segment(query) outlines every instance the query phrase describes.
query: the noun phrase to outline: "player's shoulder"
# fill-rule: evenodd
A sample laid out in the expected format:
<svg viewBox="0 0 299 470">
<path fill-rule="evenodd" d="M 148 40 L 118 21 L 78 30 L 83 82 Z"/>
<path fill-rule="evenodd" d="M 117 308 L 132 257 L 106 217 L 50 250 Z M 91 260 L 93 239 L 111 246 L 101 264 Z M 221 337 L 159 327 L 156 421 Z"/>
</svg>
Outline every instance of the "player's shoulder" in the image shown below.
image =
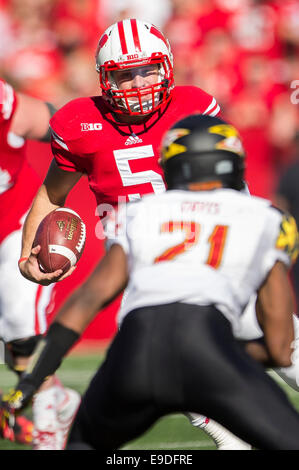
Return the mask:
<svg viewBox="0 0 299 470">
<path fill-rule="evenodd" d="M 190 108 L 190 111 L 194 112 L 198 112 L 202 114 L 208 114 L 212 116 L 218 115 L 220 111 L 220 107 L 215 98 L 211 95 L 205 91 L 198 87 L 190 85 L 191 86 L 176 86 L 173 91 L 173 99 L 175 103 L 183 103 L 184 108 Z"/>
<path fill-rule="evenodd" d="M 172 92 L 174 96 L 179 97 L 183 97 L 181 98 L 188 96 L 188 97 L 195 96 L 212 96 L 200 88 L 196 86 L 192 85 L 183 85 L 181 86 L 175 86 Z"/>
<path fill-rule="evenodd" d="M 285 252 L 288 256 L 291 264 L 295 262 L 298 256 L 299 252 L 299 235 L 297 225 L 294 217 L 290 213 L 282 211 L 276 207 L 272 206 L 270 207 L 280 215 L 279 222 L 279 228 L 278 235 L 276 241 L 276 248 Z"/>
<path fill-rule="evenodd" d="M 272 240 L 271 242 L 280 253 L 280 260 L 284 262 L 287 266 L 291 265 L 297 258 L 299 250 L 299 238 L 297 226 L 294 217 L 290 214 L 273 205 L 272 201 L 270 200 L 255 196 L 249 196 L 241 192 L 240 198 L 244 199 L 240 207 L 242 207 L 242 213 L 248 217 L 248 214 L 252 216 L 250 220 L 255 224 L 253 225 L 261 228 L 263 234 L 260 240 Z"/>
<path fill-rule="evenodd" d="M 228 200 L 228 203 L 233 203 L 236 205 L 244 208 L 244 211 L 249 211 L 254 214 L 257 214 L 261 212 L 265 214 L 265 218 L 268 214 L 274 213 L 273 212 L 278 214 L 277 210 L 272 205 L 271 200 L 257 196 L 253 195 L 243 191 L 239 191 L 231 189 L 225 189 L 221 191 L 223 192 L 222 198 Z"/>
<path fill-rule="evenodd" d="M 162 212 L 166 207 L 180 196 L 181 192 L 182 191 L 168 190 L 159 194 L 150 193 L 143 195 L 141 199 L 131 202 L 126 205 L 127 209 L 127 215 L 130 219 L 138 216 L 148 218 L 150 218 L 157 214 Z"/>
<path fill-rule="evenodd" d="M 158 195 L 154 193 L 149 193 L 144 195 L 143 195 L 141 199 L 137 199 L 128 203 L 124 204 L 121 206 L 121 210 L 124 215 L 125 212 L 126 217 L 131 218 L 135 217 L 138 213 L 139 214 L 143 213 L 146 208 L 150 205 L 154 205 L 159 204 L 160 198 L 161 195 L 162 197 L 165 193 L 160 194 Z"/>
<path fill-rule="evenodd" d="M 298 232 L 297 225 L 296 221 L 294 217 L 290 212 L 283 210 L 280 208 L 276 206 L 270 201 L 267 202 L 269 202 L 268 209 L 269 213 L 273 214 L 273 218 L 274 217 L 278 220 L 280 225 L 280 229 L 285 233 L 291 230 L 292 231 L 297 233 Z"/>
<path fill-rule="evenodd" d="M 287 212 L 282 210 L 273 204 L 271 200 L 263 198 L 256 196 L 248 196 L 242 192 L 240 195 L 243 199 L 241 203 L 245 202 L 251 206 L 252 212 L 257 218 L 258 214 L 264 222 L 264 226 L 271 231 L 277 227 L 280 231 L 292 233 L 294 237 L 297 237 L 297 227 L 296 222 L 294 218 L 291 214 Z"/>
<path fill-rule="evenodd" d="M 250 195 L 249 199 L 255 207 L 260 208 L 260 210 L 264 210 L 264 211 L 274 215 L 275 217 L 280 219 L 283 218 L 286 213 L 282 210 L 273 204 L 273 202 L 269 199 L 264 198 L 258 196 Z M 244 194 L 245 198 L 248 195 Z"/>
<path fill-rule="evenodd" d="M 83 97 L 72 100 L 59 109 L 50 120 L 50 126 L 53 133 L 65 141 L 75 141 L 81 138 L 83 134 L 83 131 L 98 129 L 102 126 L 103 115 L 106 108 L 103 100 L 99 95 L 94 97 Z"/>
</svg>

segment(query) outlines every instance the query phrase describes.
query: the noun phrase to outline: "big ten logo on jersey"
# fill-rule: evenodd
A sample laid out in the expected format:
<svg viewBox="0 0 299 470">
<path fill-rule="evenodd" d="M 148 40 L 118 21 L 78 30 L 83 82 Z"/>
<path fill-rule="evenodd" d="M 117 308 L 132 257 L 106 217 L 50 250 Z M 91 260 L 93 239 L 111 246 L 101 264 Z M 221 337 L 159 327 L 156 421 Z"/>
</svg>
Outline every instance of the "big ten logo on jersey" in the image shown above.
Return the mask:
<svg viewBox="0 0 299 470">
<path fill-rule="evenodd" d="M 92 131 L 96 130 L 97 131 L 102 130 L 102 123 L 81 123 L 81 131 Z"/>
</svg>

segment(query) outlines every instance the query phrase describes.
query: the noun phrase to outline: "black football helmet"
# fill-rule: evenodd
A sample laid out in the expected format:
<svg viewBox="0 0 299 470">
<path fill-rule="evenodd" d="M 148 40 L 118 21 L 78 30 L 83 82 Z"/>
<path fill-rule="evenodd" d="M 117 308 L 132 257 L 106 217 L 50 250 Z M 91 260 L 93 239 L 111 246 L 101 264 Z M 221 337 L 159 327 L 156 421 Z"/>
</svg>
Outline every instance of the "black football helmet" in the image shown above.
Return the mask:
<svg viewBox="0 0 299 470">
<path fill-rule="evenodd" d="M 202 182 L 220 182 L 223 187 L 239 190 L 244 188 L 244 166 L 245 154 L 238 132 L 235 127 L 216 117 L 198 114 L 193 114 L 175 123 L 166 134 L 163 139 L 160 163 L 163 168 L 168 189 L 174 189 L 187 188 L 189 183 Z"/>
</svg>

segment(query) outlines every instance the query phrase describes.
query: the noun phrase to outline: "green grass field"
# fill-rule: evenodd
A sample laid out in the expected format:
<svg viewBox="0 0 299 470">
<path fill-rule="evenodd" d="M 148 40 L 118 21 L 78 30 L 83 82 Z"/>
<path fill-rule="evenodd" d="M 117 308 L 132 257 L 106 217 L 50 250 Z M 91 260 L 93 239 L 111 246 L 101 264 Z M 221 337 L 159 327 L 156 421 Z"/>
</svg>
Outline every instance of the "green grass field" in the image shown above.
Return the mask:
<svg viewBox="0 0 299 470">
<path fill-rule="evenodd" d="M 157 422 L 154 426 L 143 435 L 137 439 L 126 444 L 122 449 L 129 450 L 157 450 L 161 449 L 166 450 L 214 450 L 215 446 L 212 440 L 202 431 L 190 425 L 186 417 L 180 414 L 174 414 L 163 418 Z M 65 385 L 75 389 L 82 394 L 86 388 L 91 378 L 101 362 L 102 358 L 99 354 L 85 354 L 80 356 L 76 354 L 66 358 L 59 370 L 58 375 Z M 0 388 L 5 392 L 15 385 L 16 380 L 14 374 L 8 370 L 4 365 L 0 365 Z M 299 412 L 299 394 L 286 385 L 282 380 L 273 373 L 273 378 L 275 377 L 286 392 Z M 24 446 L 6 441 L 0 439 L 0 450 L 29 450 L 30 446 Z M 26 410 L 26 414 L 30 417 L 30 410 Z"/>
</svg>

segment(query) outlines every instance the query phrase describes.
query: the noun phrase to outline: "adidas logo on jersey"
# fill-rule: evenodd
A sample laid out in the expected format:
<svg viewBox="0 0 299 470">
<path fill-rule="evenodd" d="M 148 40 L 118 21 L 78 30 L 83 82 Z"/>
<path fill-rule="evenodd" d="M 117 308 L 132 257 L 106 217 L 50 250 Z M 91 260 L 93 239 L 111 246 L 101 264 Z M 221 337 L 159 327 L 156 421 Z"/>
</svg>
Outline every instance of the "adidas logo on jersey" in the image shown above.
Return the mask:
<svg viewBox="0 0 299 470">
<path fill-rule="evenodd" d="M 141 138 L 140 138 L 134 134 L 133 134 L 126 140 L 125 145 L 130 145 L 134 144 L 141 143 L 143 142 Z"/>
</svg>

